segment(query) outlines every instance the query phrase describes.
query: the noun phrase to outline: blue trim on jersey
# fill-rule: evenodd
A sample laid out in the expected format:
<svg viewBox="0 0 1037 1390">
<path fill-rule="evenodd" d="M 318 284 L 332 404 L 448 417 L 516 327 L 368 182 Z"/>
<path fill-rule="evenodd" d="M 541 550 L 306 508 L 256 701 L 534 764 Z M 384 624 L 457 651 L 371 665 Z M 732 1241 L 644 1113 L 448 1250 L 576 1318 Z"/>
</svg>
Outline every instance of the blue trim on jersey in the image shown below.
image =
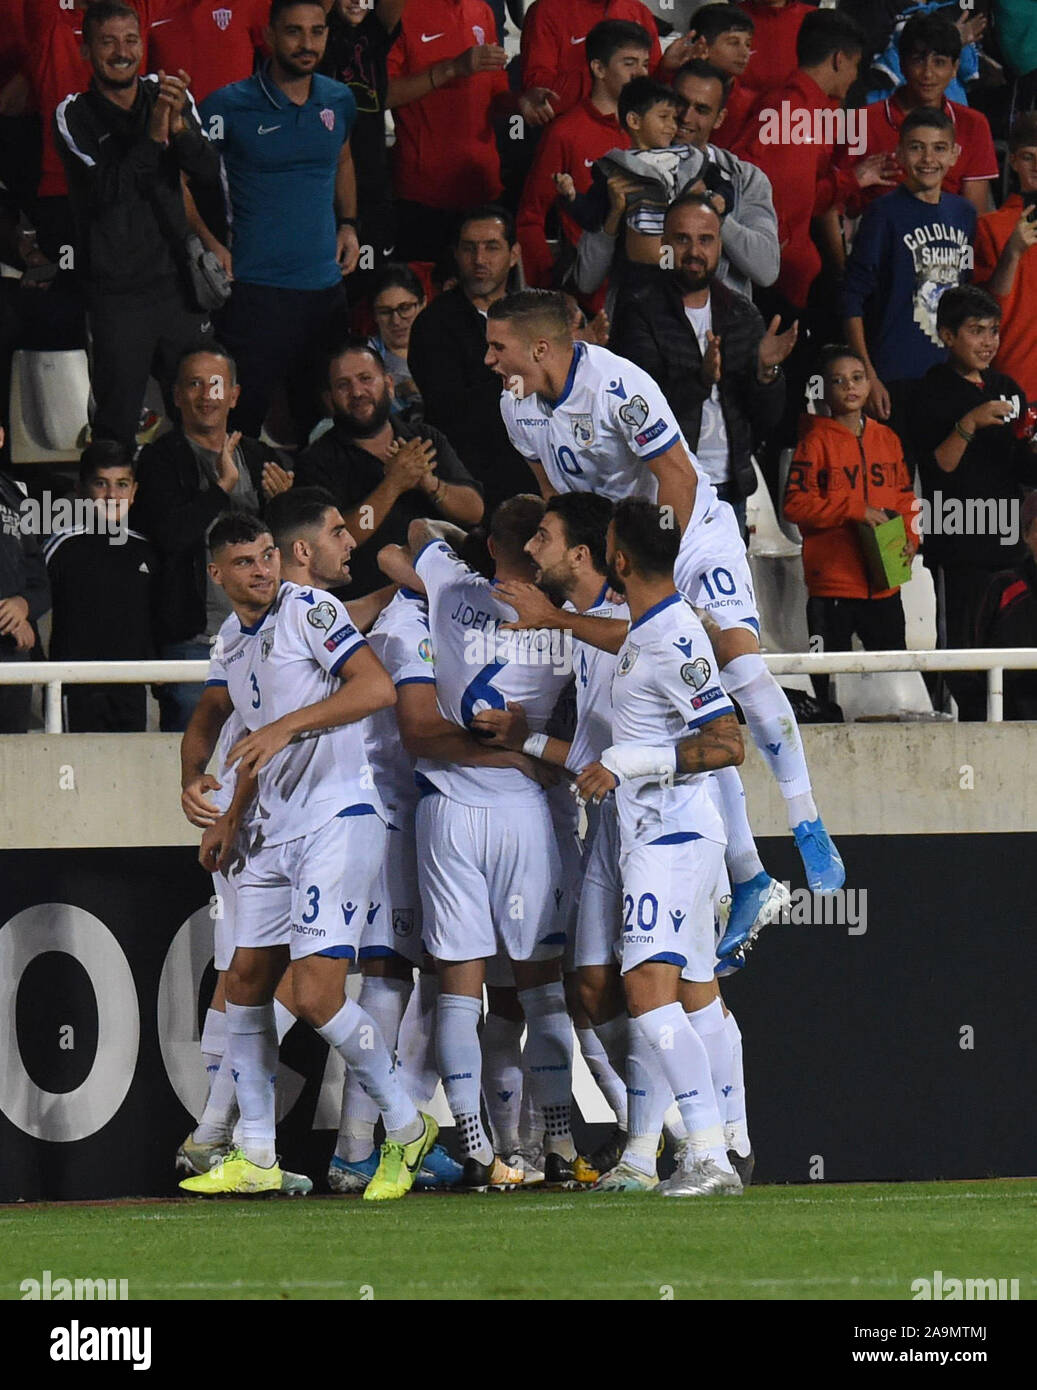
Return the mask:
<svg viewBox="0 0 1037 1390">
<path fill-rule="evenodd" d="M 215 679 L 209 679 L 204 682 L 205 687 L 222 687 L 226 688 L 228 684 L 227 680 Z"/>
<path fill-rule="evenodd" d="M 422 773 L 416 770 L 414 774 L 415 784 L 418 790 L 420 797 L 440 792 L 438 786 Z"/>
<path fill-rule="evenodd" d="M 359 957 L 360 962 L 375 959 L 391 959 L 406 960 L 408 959 L 388 946 L 369 946 L 360 948 Z"/>
<path fill-rule="evenodd" d="M 553 401 L 545 395 L 541 397 L 547 405 L 554 411 L 566 401 L 573 389 L 576 373 L 585 353 L 585 345 L 579 340 L 573 342 L 573 358 L 560 396 Z"/>
<path fill-rule="evenodd" d="M 640 963 L 666 963 L 677 966 L 683 970 L 687 965 L 687 960 L 685 956 L 670 952 L 661 952 Z"/>
<path fill-rule="evenodd" d="M 435 685 L 436 681 L 434 677 L 410 677 L 399 680 L 396 684 L 397 689 L 409 684 L 431 684 Z"/>
<path fill-rule="evenodd" d="M 368 645 L 366 640 L 362 639 L 349 651 L 341 656 L 336 662 L 330 670 L 329 674 L 336 676 L 347 662 L 363 647 Z"/>
<path fill-rule="evenodd" d="M 377 813 L 373 805 L 369 803 L 357 803 L 342 810 L 338 813 L 335 818 L 345 818 Z"/>
<path fill-rule="evenodd" d="M 269 613 L 276 605 L 287 581 L 282 580 L 275 595 L 274 599 L 254 625 L 246 626 L 239 621 L 240 631 L 242 635 L 256 635 Z"/>
<path fill-rule="evenodd" d="M 399 589 L 399 594 L 406 599 L 415 600 L 422 602 L 428 601 L 426 595 L 408 587 L 401 585 Z"/>
<path fill-rule="evenodd" d="M 418 561 L 428 548 L 434 545 L 439 545 L 452 553 L 455 553 L 445 540 L 440 537 L 434 537 L 425 543 L 414 557 L 412 561 L 412 567 L 416 568 Z"/>
<path fill-rule="evenodd" d="M 647 843 L 653 845 L 670 845 L 679 844 L 701 839 L 703 837 L 697 832 L 684 831 L 686 832 L 673 832 L 662 836 Z"/>
<path fill-rule="evenodd" d="M 637 628 L 642 625 L 667 607 L 684 600 L 680 592 L 675 592 L 650 607 L 634 622 L 630 624 L 629 632 L 631 633 Z"/>
<path fill-rule="evenodd" d="M 564 945 L 567 939 L 565 932 L 557 932 L 541 938 L 538 944 L 543 945 Z"/>
<path fill-rule="evenodd" d="M 698 729 L 706 724 L 726 715 L 735 713 L 733 706 L 729 703 L 728 707 L 710 712 L 693 721 L 689 721 L 686 727 L 689 729 Z"/>
<path fill-rule="evenodd" d="M 675 444 L 679 442 L 679 435 L 676 434 L 667 441 L 656 449 L 649 453 L 638 455 L 639 459 L 644 462 L 650 461 L 665 452 Z"/>
<path fill-rule="evenodd" d="M 604 602 L 609 586 L 607 578 L 603 584 L 600 592 L 590 607 L 593 609 L 601 606 Z"/>
<path fill-rule="evenodd" d="M 743 624 L 750 626 L 755 631 L 758 638 L 760 634 L 760 624 L 758 619 L 746 617 L 742 620 Z"/>
<path fill-rule="evenodd" d="M 353 962 L 357 961 L 355 949 L 352 945 L 339 945 L 314 953 L 319 956 L 336 959 L 347 959 Z"/>
</svg>

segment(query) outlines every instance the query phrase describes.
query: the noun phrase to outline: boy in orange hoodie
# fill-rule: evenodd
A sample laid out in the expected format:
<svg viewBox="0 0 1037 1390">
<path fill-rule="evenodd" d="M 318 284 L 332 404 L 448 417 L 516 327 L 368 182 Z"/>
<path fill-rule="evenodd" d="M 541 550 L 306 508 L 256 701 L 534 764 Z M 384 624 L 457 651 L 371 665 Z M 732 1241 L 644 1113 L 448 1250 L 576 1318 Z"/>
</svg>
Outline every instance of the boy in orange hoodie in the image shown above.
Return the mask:
<svg viewBox="0 0 1037 1390">
<path fill-rule="evenodd" d="M 827 416 L 804 416 L 785 492 L 784 515 L 800 527 L 803 538 L 803 563 L 808 593 L 807 616 L 812 650 L 849 651 L 855 632 L 866 650 L 905 650 L 905 620 L 899 589 L 873 589 L 855 523 L 877 526 L 899 513 L 904 517 L 907 539 L 905 558 L 911 558 L 918 547 L 916 514 L 918 509 L 899 437 L 893 430 L 862 414 L 869 390 L 866 365 L 849 347 L 838 345 L 822 349 L 820 362 Z M 818 698 L 828 698 L 828 677 L 814 678 Z"/>
</svg>

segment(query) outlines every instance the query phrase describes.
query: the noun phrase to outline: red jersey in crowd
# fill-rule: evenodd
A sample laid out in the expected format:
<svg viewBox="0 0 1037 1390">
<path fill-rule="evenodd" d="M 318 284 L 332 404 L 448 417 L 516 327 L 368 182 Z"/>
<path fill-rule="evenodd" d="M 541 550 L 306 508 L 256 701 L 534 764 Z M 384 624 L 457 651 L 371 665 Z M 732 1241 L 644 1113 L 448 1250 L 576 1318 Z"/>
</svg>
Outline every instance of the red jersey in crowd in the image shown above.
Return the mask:
<svg viewBox="0 0 1037 1390">
<path fill-rule="evenodd" d="M 439 209 L 460 208 L 496 199 L 502 190 L 498 152 L 490 112 L 494 99 L 508 91 L 507 72 L 500 70 L 459 78 L 394 111 L 396 141 L 393 153 L 394 195 Z M 409 0 L 401 20 L 401 31 L 388 55 L 388 80 L 421 72 L 442 60 L 456 57 L 471 47 L 496 42 L 496 22 L 485 0 Z"/>
<path fill-rule="evenodd" d="M 85 91 L 92 80 L 92 67 L 81 55 L 83 11 L 62 9 L 56 0 L 24 0 L 24 28 L 28 58 L 26 68 L 43 122 L 44 137 L 39 197 L 67 195 L 68 189 L 63 167 L 51 135 L 51 124 L 56 107 L 68 95 Z M 168 17 L 182 4 L 182 0 L 125 0 L 140 16 L 145 56 L 140 72 L 148 72 L 148 37 L 152 25 L 171 22 Z"/>
<path fill-rule="evenodd" d="M 756 0 L 737 0 L 738 7 L 754 22 L 752 53 L 748 66 L 740 79 L 740 85 L 749 90 L 756 96 L 786 83 L 798 67 L 796 42 L 800 27 L 805 17 L 816 12 L 816 6 L 792 0 L 779 9 Z"/>
<path fill-rule="evenodd" d="M 955 141 L 961 148 L 960 156 L 943 181 L 942 192 L 963 196 L 963 186 L 966 181 L 998 179 L 999 175 L 998 163 L 988 120 L 983 113 L 966 106 L 945 99 L 943 109 L 955 124 Z M 907 114 L 893 96 L 863 107 L 865 120 L 865 156 L 877 153 L 894 153 L 898 146 L 900 128 Z M 875 198 L 891 190 L 886 186 L 874 185 L 857 193 L 850 210 L 855 214 Z M 842 169 L 853 165 L 857 159 L 841 147 L 836 154 L 836 164 Z"/>
<path fill-rule="evenodd" d="M 198 106 L 213 91 L 252 75 L 256 48 L 263 48 L 263 30 L 267 26 L 270 7 L 269 0 L 187 0 L 184 8 L 168 22 L 158 25 L 149 37 L 149 70 L 175 73 L 182 69 L 191 76 L 191 93 Z"/>
<path fill-rule="evenodd" d="M 654 73 L 662 57 L 656 24 L 651 13 L 640 0 L 536 0 L 526 13 L 521 34 L 521 65 L 523 90 L 539 86 L 546 87 L 557 93 L 558 101 L 551 101 L 556 117 L 572 109 L 592 92 L 592 78 L 586 56 L 586 36 L 593 27 L 605 19 L 631 21 L 641 24 L 651 36 L 650 72 Z"/>
<path fill-rule="evenodd" d="M 760 167 L 771 181 L 781 249 L 781 267 L 775 287 L 798 309 L 805 307 L 809 290 L 821 267 L 821 256 L 810 235 L 811 220 L 834 205 L 842 206 L 859 186 L 849 169 L 838 170 L 833 163 L 834 143 L 824 138 L 833 132 L 822 123 L 821 112 L 841 110 L 842 101 L 830 96 L 803 70 L 797 70 L 788 83 L 765 94 L 757 103 L 734 154 Z M 797 124 L 797 112 L 804 109 L 814 139 L 808 143 L 796 142 L 774 130 L 774 122 L 760 121 L 760 113 L 765 110 L 788 116 L 790 130 Z"/>
<path fill-rule="evenodd" d="M 550 124 L 543 133 L 524 187 L 517 218 L 517 231 L 522 250 L 524 273 L 529 286 L 547 288 L 551 286 L 552 257 L 545 234 L 545 219 L 558 196 L 552 177 L 556 173 L 570 173 L 578 194 L 586 193 L 591 188 L 593 163 L 612 149 L 629 147 L 629 136 L 621 131 L 616 114 L 603 114 L 589 98 Z M 579 239 L 582 228 L 563 210 L 560 218 L 563 235 L 573 246 Z"/>
<path fill-rule="evenodd" d="M 1037 402 L 1037 252 L 1031 247 L 1021 254 L 1012 286 L 1007 295 L 996 296 L 1002 311 L 999 352 L 992 365 L 999 371 L 1014 379 L 1024 391 L 1028 402 Z M 1002 253 L 1023 211 L 1023 198 L 1017 192 L 1008 197 L 1000 209 L 979 218 L 974 246 L 974 282 L 987 288 Z"/>
</svg>

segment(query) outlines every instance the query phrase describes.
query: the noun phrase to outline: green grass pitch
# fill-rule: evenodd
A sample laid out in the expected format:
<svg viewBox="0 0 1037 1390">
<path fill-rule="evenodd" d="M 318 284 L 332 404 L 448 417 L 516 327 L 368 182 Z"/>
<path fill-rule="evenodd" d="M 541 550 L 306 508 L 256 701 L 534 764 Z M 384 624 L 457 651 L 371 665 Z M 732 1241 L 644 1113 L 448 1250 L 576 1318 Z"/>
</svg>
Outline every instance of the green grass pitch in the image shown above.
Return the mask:
<svg viewBox="0 0 1037 1390">
<path fill-rule="evenodd" d="M 955 1183 L 751 1188 L 743 1197 L 671 1200 L 639 1195 L 616 1197 L 579 1192 L 412 1196 L 380 1206 L 352 1198 L 182 1200 L 0 1208 L 0 1299 L 18 1299 L 23 1278 L 126 1278 L 131 1299 L 814 1299 L 910 1299 L 912 1279 L 934 1276 L 1019 1278 L 1021 1299 L 1037 1297 L 1034 1252 L 1037 1211 L 1037 1180 Z"/>
</svg>

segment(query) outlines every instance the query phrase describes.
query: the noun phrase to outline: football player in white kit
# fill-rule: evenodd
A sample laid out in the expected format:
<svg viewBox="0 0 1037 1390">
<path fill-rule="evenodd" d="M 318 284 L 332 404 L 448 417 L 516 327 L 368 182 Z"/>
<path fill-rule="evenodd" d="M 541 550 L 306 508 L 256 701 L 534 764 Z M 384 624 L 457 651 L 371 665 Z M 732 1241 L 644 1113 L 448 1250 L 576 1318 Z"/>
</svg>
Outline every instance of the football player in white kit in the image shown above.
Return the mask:
<svg viewBox="0 0 1037 1390">
<path fill-rule="evenodd" d="M 829 892 L 840 888 L 845 877 L 842 861 L 817 812 L 795 716 L 788 701 L 760 656 L 758 615 L 744 546 L 731 507 L 719 500 L 709 478 L 698 469 L 661 390 L 643 370 L 603 348 L 573 340 L 562 296 L 550 291 L 528 290 L 505 296 L 488 310 L 486 363 L 506 381 L 500 408 L 512 442 L 528 461 L 545 497 L 561 491 L 595 491 L 615 501 L 634 496 L 659 503 L 682 535 L 675 573 L 679 589 L 718 624 L 717 652 L 726 691 L 740 702 L 754 741 L 778 782 L 811 890 Z M 746 817 L 740 780 L 732 768 L 720 774 L 728 831 L 748 878 L 736 874 L 732 915 L 719 951 L 722 957 L 740 949 L 759 920 L 770 920 L 781 909 L 781 886 L 761 870 Z"/>
<path fill-rule="evenodd" d="M 382 1111 L 387 1133 L 380 1167 L 363 1195 L 370 1201 L 405 1196 L 437 1134 L 435 1120 L 419 1113 L 404 1090 L 376 1024 L 344 991 L 349 962 L 355 959 L 369 892 L 385 851 L 385 814 L 369 766 L 361 721 L 396 700 L 393 685 L 338 601 L 321 590 L 281 581 L 279 556 L 266 524 L 243 512 L 219 518 L 210 531 L 210 576 L 225 589 L 234 611 L 217 636 L 208 681 L 252 730 L 229 751 L 228 764 L 239 763 L 232 807 L 203 835 L 201 861 L 212 869 L 224 866 L 247 813 L 251 818 L 250 843 L 236 884 L 235 952 L 226 981 L 228 1042 L 227 1063 L 233 1070 L 239 1113 L 239 1148 L 210 1171 L 180 1184 L 185 1190 L 210 1195 L 278 1190 L 282 1180 L 275 1153 L 273 1091 L 277 1045 L 272 1006 L 273 991 L 289 960 L 294 960 L 293 993 L 297 1010 L 361 1077 Z"/>
<path fill-rule="evenodd" d="M 556 837 L 542 786 L 511 767 L 473 767 L 447 761 L 420 757 L 417 776 L 425 792 L 416 813 L 425 940 L 440 973 L 437 1043 L 444 1085 L 465 1155 L 463 1186 L 479 1189 L 522 1179 L 494 1153 L 480 1116 L 481 1056 L 478 1033 L 486 963 L 502 949 L 510 960 L 528 1030 L 525 1058 L 536 1104 L 545 1120 L 545 1178 L 548 1183 L 572 1182 L 575 1153 L 571 1133 L 572 1034 L 560 975 L 565 936 L 555 895 L 560 869 Z M 479 709 L 523 703 L 532 729 L 541 732 L 571 671 L 571 651 L 556 662 L 535 633 L 498 634 L 499 625 L 515 614 L 494 595 L 498 579 L 529 580 L 533 571 L 523 549 L 543 515 L 542 500 L 521 495 L 502 504 L 491 519 L 489 543 L 497 578 L 489 581 L 471 570 L 445 542 L 434 522 L 412 521 L 408 538 L 416 574 L 427 591 L 439 705 L 446 719 L 469 730 Z"/>
<path fill-rule="evenodd" d="M 623 896 L 619 868 L 619 833 L 615 797 L 587 806 L 588 827 L 573 960 L 578 976 L 581 1000 L 613 1069 L 626 1081 L 628 1120 L 593 1157 L 587 1180 L 601 1179 L 597 1191 L 649 1190 L 657 1185 L 656 1152 L 664 1122 L 680 1153 L 688 1137 L 668 1085 L 639 1032 L 630 1035 L 619 967 Z M 553 497 L 527 550 L 537 566 L 537 586 L 547 594 L 567 600 L 567 611 L 629 623 L 628 607 L 607 592 L 605 550 L 612 504 L 593 493 L 567 493 Z M 612 689 L 617 657 L 604 650 L 575 640 L 573 649 L 578 719 L 572 744 L 551 738 L 540 754 L 544 760 L 579 772 L 597 760 L 612 742 Z M 736 1120 L 744 1118 L 744 1082 L 740 1082 L 740 1036 L 734 1016 L 724 1008 L 721 1036 L 707 1041 L 712 1076 L 731 1160 L 740 1175 L 748 1168 L 748 1135 L 740 1132 Z M 507 746 L 519 746 L 528 731 L 519 710 L 487 710 L 476 718 Z M 701 991 L 682 983 L 680 997 L 687 1011 L 702 1007 Z"/>
<path fill-rule="evenodd" d="M 669 1196 L 741 1193 L 743 1186 L 727 1155 L 705 1037 L 723 1029 L 723 1011 L 714 980 L 714 901 L 723 867 L 724 828 L 709 794 L 707 773 L 741 763 L 745 752 L 733 707 L 718 680 L 712 648 L 690 603 L 676 588 L 673 570 L 680 539 L 660 506 L 630 498 L 617 505 L 608 531 L 607 556 L 609 583 L 626 595 L 632 623 L 617 662 L 613 684 L 612 745 L 577 778 L 581 794 L 591 801 L 615 791 L 620 830 L 620 867 L 623 887 L 622 972 L 631 1029 L 646 1042 L 672 1089 L 688 1133 L 675 1175 L 654 1190 Z M 680 1001 L 682 973 L 699 1005 L 686 1013 Z"/>
<path fill-rule="evenodd" d="M 363 724 L 372 773 L 388 817 L 388 842 L 382 869 L 367 909 L 357 958 L 364 977 L 358 1003 L 376 1021 L 391 1055 L 397 1052 L 401 1023 L 413 986 L 414 967 L 422 964 L 420 905 L 417 886 L 413 819 L 417 799 L 413 763 L 402 746 L 394 707 L 375 711 Z M 283 578 L 292 582 L 334 590 L 349 581 L 348 559 L 355 544 L 332 496 L 322 488 L 295 488 L 272 499 L 265 513 L 281 555 Z M 351 620 L 368 638 L 370 647 L 392 678 L 398 693 L 415 682 L 434 681 L 426 608 L 423 596 L 391 585 L 345 604 Z M 372 1138 L 380 1111 L 352 1071 L 345 1078 L 338 1137 L 328 1173 L 329 1186 L 336 1192 L 362 1192 L 376 1172 L 381 1158 Z M 460 1166 L 437 1143 L 426 1156 L 414 1186 L 421 1188 L 450 1185 L 460 1177 Z M 433 1091 L 415 1098 L 419 1103 L 430 1101 Z"/>
</svg>

